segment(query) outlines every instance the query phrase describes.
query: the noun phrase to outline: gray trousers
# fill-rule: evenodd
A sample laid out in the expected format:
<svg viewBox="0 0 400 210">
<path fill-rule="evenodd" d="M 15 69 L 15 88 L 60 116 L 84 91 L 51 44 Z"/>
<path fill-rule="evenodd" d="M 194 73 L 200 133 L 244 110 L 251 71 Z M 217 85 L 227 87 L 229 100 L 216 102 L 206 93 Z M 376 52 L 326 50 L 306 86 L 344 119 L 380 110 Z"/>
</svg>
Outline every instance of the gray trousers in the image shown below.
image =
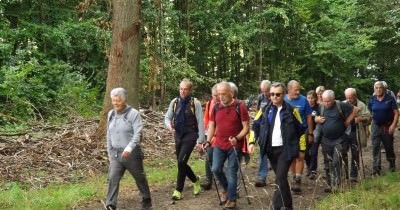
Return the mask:
<svg viewBox="0 0 400 210">
<path fill-rule="evenodd" d="M 137 186 L 143 199 L 150 199 L 151 197 L 147 179 L 144 171 L 143 164 L 143 159 L 144 155 L 140 147 L 136 146 L 127 159 L 121 157 L 123 149 L 119 150 L 112 150 L 110 155 L 111 157 L 109 169 L 108 174 L 107 185 L 107 196 L 106 205 L 112 205 L 116 207 L 120 181 L 124 174 L 125 170 L 128 170 L 135 180 Z"/>
<path fill-rule="evenodd" d="M 388 126 L 379 126 L 375 124 L 373 124 L 372 128 L 372 132 L 371 139 L 372 137 L 373 157 L 373 172 L 376 173 L 380 173 L 381 169 L 381 143 L 382 143 L 385 149 L 386 153 L 386 158 L 389 163 L 389 167 L 391 170 L 395 170 L 395 159 L 396 159 L 394 151 L 393 140 L 393 135 L 388 134 Z"/>
</svg>

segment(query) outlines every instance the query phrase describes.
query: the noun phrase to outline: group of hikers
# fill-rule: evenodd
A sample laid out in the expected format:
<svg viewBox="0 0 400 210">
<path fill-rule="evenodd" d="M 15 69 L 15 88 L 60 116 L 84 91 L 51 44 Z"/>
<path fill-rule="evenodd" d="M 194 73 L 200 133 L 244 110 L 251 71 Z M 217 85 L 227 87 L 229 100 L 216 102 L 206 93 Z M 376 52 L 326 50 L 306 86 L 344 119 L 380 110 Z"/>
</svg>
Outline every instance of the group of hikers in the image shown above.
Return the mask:
<svg viewBox="0 0 400 210">
<path fill-rule="evenodd" d="M 183 200 L 183 190 L 186 177 L 193 183 L 193 194 L 198 195 L 202 190 L 209 190 L 215 185 L 220 203 L 224 209 L 236 209 L 238 174 L 244 177 L 241 168 L 241 160 L 255 151 L 256 143 L 259 147 L 258 168 L 254 183 L 254 187 L 265 187 L 269 167 L 268 160 L 275 175 L 276 187 L 268 209 L 293 209 L 292 192 L 297 193 L 302 191 L 302 179 L 304 167 L 308 168 L 306 175 L 311 181 L 317 178 L 318 154 L 320 144 L 322 148 L 326 185 L 325 192 L 338 192 L 343 176 L 356 183 L 359 179 L 359 169 L 364 169 L 362 159 L 360 164 L 360 152 L 362 158 L 362 148 L 367 145 L 367 137 L 371 135 L 373 159 L 372 175 L 382 174 L 381 161 L 381 144 L 384 148 L 390 171 L 395 171 L 395 158 L 393 139 L 398 120 L 398 103 L 400 103 L 400 90 L 396 97 L 387 87 L 386 81 L 378 81 L 373 84 L 374 92 L 367 105 L 358 98 L 356 88 L 344 89 L 345 101 L 336 100 L 334 91 L 321 86 L 307 92 L 306 96 L 300 94 L 301 84 L 293 79 L 286 84 L 262 80 L 257 100 L 257 113 L 251 121 L 248 108 L 252 105 L 238 99 L 238 88 L 234 83 L 223 81 L 213 86 L 211 90 L 212 99 L 206 103 L 204 115 L 201 102 L 192 96 L 192 82 L 184 78 L 179 85 L 179 96 L 172 100 L 165 115 L 165 125 L 174 136 L 178 172 L 175 189 L 172 194 L 172 200 Z M 142 197 L 142 209 L 152 209 L 152 203 L 148 184 L 143 167 L 143 155 L 140 145 L 140 136 L 143 125 L 139 112 L 127 104 L 127 91 L 122 88 L 116 88 L 111 91 L 113 109 L 108 113 L 107 136 L 107 149 L 110 161 L 106 205 L 106 209 L 116 209 L 119 183 L 125 171 L 128 170 L 134 178 Z M 193 149 L 206 154 L 205 169 L 206 178 L 200 184 L 200 177 L 196 175 L 188 164 Z M 293 175 L 293 181 L 289 185 L 288 174 Z M 242 178 L 246 194 L 247 189 Z M 348 150 L 352 156 L 347 157 Z"/>
</svg>

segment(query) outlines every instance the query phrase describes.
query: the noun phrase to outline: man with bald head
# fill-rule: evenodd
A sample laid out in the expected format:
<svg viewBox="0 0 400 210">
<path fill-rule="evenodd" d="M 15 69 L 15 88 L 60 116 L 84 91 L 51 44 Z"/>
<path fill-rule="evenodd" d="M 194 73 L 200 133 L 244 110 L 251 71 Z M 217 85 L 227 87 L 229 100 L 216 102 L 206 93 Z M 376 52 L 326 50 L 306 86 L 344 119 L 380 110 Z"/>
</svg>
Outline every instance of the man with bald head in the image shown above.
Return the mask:
<svg viewBox="0 0 400 210">
<path fill-rule="evenodd" d="M 258 173 L 257 177 L 255 181 L 255 187 L 265 187 L 266 185 L 266 180 L 268 172 L 268 159 L 266 154 L 262 156 L 260 153 L 258 160 Z M 269 94 L 271 83 L 269 80 L 263 80 L 260 85 L 260 92 L 261 92 L 258 96 L 257 106 L 257 110 L 263 109 L 270 101 L 270 94 Z"/>
<path fill-rule="evenodd" d="M 322 95 L 322 103 L 319 109 L 319 116 L 315 116 L 315 122 L 321 124 L 322 137 L 321 139 L 322 149 L 325 159 L 325 167 L 328 186 L 325 190 L 327 192 L 338 190 L 342 175 L 342 166 L 343 156 L 346 151 L 346 146 L 347 146 L 345 133 L 346 129 L 357 114 L 358 108 L 351 105 L 352 104 L 345 103 L 335 100 L 335 94 L 333 90 L 325 90 Z"/>
<path fill-rule="evenodd" d="M 287 87 L 288 91 L 284 98 L 285 102 L 286 102 L 292 106 L 298 108 L 302 121 L 302 126 L 306 133 L 301 136 L 299 140 L 299 155 L 293 162 L 291 166 L 291 171 L 294 179 L 294 183 L 291 189 L 295 192 L 301 192 L 301 179 L 304 167 L 305 152 L 307 148 L 307 144 L 313 142 L 313 128 L 312 115 L 311 117 L 312 110 L 308 102 L 306 97 L 300 94 L 300 84 L 297 80 L 292 80 L 288 82 Z"/>
<path fill-rule="evenodd" d="M 350 125 L 351 127 L 351 131 L 349 135 L 347 135 L 348 139 L 349 146 L 351 153 L 350 176 L 350 181 L 357 182 L 358 176 L 358 168 L 360 168 L 359 150 L 363 147 L 366 147 L 367 143 L 366 135 L 366 131 L 365 127 L 369 124 L 370 120 L 370 114 L 366 106 L 363 102 L 358 99 L 356 89 L 352 88 L 347 88 L 344 92 L 346 100 L 344 101 L 358 108 L 359 110 L 356 116 Z"/>
</svg>

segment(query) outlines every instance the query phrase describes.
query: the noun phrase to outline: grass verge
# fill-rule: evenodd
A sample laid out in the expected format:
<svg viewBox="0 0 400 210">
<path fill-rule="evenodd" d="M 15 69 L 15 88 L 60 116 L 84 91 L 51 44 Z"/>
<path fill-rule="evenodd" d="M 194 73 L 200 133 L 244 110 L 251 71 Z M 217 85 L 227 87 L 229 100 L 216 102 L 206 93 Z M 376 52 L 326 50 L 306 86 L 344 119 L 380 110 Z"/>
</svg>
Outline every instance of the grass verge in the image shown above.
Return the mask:
<svg viewBox="0 0 400 210">
<path fill-rule="evenodd" d="M 3 183 L 2 186 L 7 189 L 0 191 L 0 209 L 15 210 L 43 210 L 58 209 L 56 210 L 70 209 L 80 203 L 86 201 L 94 199 L 104 199 L 106 192 L 106 174 L 102 174 L 95 177 L 89 178 L 85 182 L 74 184 L 66 184 L 54 185 L 38 190 L 24 190 L 16 183 Z M 151 186 L 162 185 L 169 183 L 173 183 L 175 181 L 177 172 L 176 161 L 167 159 L 162 160 L 155 160 L 145 163 L 145 168 L 149 182 Z M 189 163 L 197 174 L 204 173 L 204 161 L 196 158 L 191 158 Z M 124 177 L 121 182 L 122 187 L 127 186 L 131 186 L 133 178 L 126 172 Z"/>
<path fill-rule="evenodd" d="M 358 185 L 354 188 L 348 191 L 341 193 L 333 194 L 326 197 L 317 203 L 316 209 L 400 209 L 400 198 L 399 194 L 400 190 L 400 175 L 399 171 L 394 173 L 387 173 L 386 175 L 378 177 L 374 179 L 368 179 L 363 181 Z"/>
</svg>

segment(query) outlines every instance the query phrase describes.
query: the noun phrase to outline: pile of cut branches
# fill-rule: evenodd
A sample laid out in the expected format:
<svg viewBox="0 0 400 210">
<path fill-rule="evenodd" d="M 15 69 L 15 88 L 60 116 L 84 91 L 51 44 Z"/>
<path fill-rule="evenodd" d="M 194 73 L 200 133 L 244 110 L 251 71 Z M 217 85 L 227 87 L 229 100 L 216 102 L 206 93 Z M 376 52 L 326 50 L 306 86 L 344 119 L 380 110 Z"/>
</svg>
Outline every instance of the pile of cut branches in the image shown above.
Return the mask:
<svg viewBox="0 0 400 210">
<path fill-rule="evenodd" d="M 96 140 L 91 137 L 97 127 L 99 121 L 93 120 L 79 120 L 61 125 L 38 124 L 33 126 L 29 129 L 22 132 L 10 134 L 4 133 L 0 133 L 0 162 L 1 166 L 0 175 L 0 179 L 9 182 L 17 182 L 28 188 L 41 188 L 53 183 L 71 183 L 80 181 L 89 176 L 93 176 L 97 173 L 107 171 L 108 159 L 106 151 L 106 139 Z M 165 129 L 163 122 L 164 118 L 162 113 L 146 110 L 141 110 L 144 125 L 142 146 L 147 160 L 151 160 L 158 157 L 160 158 L 173 157 L 174 145 L 171 133 Z"/>
</svg>

